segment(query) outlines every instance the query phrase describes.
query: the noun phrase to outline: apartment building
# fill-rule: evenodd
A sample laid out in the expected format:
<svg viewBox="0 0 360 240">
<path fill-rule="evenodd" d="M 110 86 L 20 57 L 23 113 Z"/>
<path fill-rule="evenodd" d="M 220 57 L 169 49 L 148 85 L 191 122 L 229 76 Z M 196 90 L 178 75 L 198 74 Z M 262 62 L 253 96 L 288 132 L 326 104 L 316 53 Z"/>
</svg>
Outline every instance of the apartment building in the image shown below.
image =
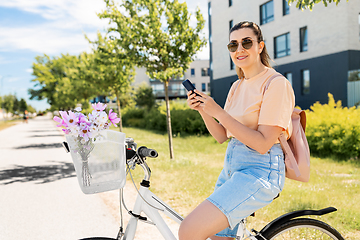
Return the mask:
<svg viewBox="0 0 360 240">
<path fill-rule="evenodd" d="M 270 56 L 273 60 L 272 65 L 276 70 L 286 76 L 293 86 L 296 98 L 296 104 L 305 110 L 316 102 L 327 103 L 329 91 L 334 95 L 335 100 L 341 100 L 344 106 L 353 106 L 360 101 L 360 1 L 341 1 L 338 5 L 331 3 L 326 7 L 321 3 L 315 5 L 313 11 L 298 9 L 295 3 L 289 6 L 286 0 L 208 0 L 209 26 L 210 60 L 210 74 L 211 94 L 218 103 L 223 106 L 229 89 L 232 83 L 237 80 L 235 69 L 226 46 L 229 40 L 229 30 L 235 24 L 244 20 L 256 22 L 261 28 L 264 36 L 266 46 Z"/>
<path fill-rule="evenodd" d="M 185 79 L 189 79 L 195 86 L 198 90 L 204 92 L 208 94 L 210 93 L 210 81 L 209 60 L 194 60 L 190 65 L 189 69 L 187 69 L 182 77 L 175 78 L 170 80 L 168 89 L 169 99 L 180 98 L 186 98 L 186 91 L 182 84 Z M 165 99 L 164 84 L 158 80 L 154 79 L 151 79 L 147 76 L 145 68 L 137 68 L 136 71 L 135 81 L 134 81 L 133 85 L 136 86 L 144 82 L 151 86 L 155 95 L 159 99 Z"/>
</svg>

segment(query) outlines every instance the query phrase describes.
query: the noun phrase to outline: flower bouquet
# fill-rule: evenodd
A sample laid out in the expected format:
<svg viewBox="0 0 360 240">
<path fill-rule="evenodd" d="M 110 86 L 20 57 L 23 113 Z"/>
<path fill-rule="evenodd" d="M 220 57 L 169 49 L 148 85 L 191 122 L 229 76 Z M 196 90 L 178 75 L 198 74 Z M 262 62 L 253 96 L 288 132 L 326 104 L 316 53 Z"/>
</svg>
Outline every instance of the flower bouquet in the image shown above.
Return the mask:
<svg viewBox="0 0 360 240">
<path fill-rule="evenodd" d="M 120 132 L 108 130 L 111 125 L 115 126 L 120 120 L 111 108 L 108 115 L 105 111 L 106 105 L 101 103 L 91 104 L 94 110 L 87 115 L 81 113 L 81 108 L 76 108 L 75 111 L 59 111 L 61 117 L 56 116 L 52 119 L 58 123 L 57 127 L 62 127 L 62 131 L 66 134 L 66 138 L 70 148 L 70 152 L 72 157 L 79 182 L 81 188 L 84 193 L 93 193 L 122 188 L 125 183 L 125 134 Z"/>
</svg>

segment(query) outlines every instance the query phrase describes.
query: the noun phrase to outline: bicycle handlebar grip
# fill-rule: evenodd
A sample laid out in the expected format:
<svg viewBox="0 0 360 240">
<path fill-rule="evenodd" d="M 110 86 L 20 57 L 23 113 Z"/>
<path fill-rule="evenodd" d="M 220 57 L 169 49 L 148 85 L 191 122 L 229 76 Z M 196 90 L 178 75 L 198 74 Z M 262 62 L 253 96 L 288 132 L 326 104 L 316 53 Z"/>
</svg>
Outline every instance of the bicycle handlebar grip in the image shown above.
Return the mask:
<svg viewBox="0 0 360 240">
<path fill-rule="evenodd" d="M 144 146 L 142 146 L 138 148 L 138 153 L 140 157 L 147 157 L 156 158 L 158 155 L 157 151 L 153 149 L 150 149 Z"/>
</svg>

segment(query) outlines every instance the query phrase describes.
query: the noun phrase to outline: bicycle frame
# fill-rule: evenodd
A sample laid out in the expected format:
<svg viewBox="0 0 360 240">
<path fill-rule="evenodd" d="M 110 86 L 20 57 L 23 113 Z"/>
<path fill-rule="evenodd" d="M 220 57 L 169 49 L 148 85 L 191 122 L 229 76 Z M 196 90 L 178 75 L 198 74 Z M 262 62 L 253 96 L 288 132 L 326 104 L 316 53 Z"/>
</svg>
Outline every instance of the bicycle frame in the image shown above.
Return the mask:
<svg viewBox="0 0 360 240">
<path fill-rule="evenodd" d="M 170 207 L 154 194 L 150 191 L 148 187 L 140 186 L 139 193 L 136 200 L 132 213 L 133 213 L 128 223 L 124 236 L 124 240 L 133 240 L 134 238 L 139 218 L 138 216 L 143 212 L 149 217 L 162 235 L 166 240 L 175 240 L 177 239 L 172 232 L 158 211 L 163 211 L 165 215 L 169 217 L 176 222 L 180 224 L 183 219 L 183 217 Z M 148 205 L 149 202 L 152 206 Z"/>
</svg>

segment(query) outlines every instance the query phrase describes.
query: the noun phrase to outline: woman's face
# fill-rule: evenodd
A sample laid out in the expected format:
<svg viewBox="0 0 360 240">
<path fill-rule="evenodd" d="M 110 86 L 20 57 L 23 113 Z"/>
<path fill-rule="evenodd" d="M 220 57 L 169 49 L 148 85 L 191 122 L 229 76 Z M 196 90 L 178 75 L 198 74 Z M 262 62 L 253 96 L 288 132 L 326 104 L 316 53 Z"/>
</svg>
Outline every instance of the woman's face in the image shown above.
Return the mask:
<svg viewBox="0 0 360 240">
<path fill-rule="evenodd" d="M 230 52 L 231 58 L 235 65 L 245 70 L 254 66 L 260 62 L 261 63 L 260 57 L 260 53 L 262 52 L 264 46 L 264 42 L 258 43 L 258 39 L 251 28 L 242 28 L 232 32 L 230 35 L 230 42 L 238 42 L 238 49 L 234 52 Z M 244 49 L 241 43 L 245 40 L 249 41 L 249 38 L 252 42 L 252 46 L 248 49 Z"/>
</svg>

